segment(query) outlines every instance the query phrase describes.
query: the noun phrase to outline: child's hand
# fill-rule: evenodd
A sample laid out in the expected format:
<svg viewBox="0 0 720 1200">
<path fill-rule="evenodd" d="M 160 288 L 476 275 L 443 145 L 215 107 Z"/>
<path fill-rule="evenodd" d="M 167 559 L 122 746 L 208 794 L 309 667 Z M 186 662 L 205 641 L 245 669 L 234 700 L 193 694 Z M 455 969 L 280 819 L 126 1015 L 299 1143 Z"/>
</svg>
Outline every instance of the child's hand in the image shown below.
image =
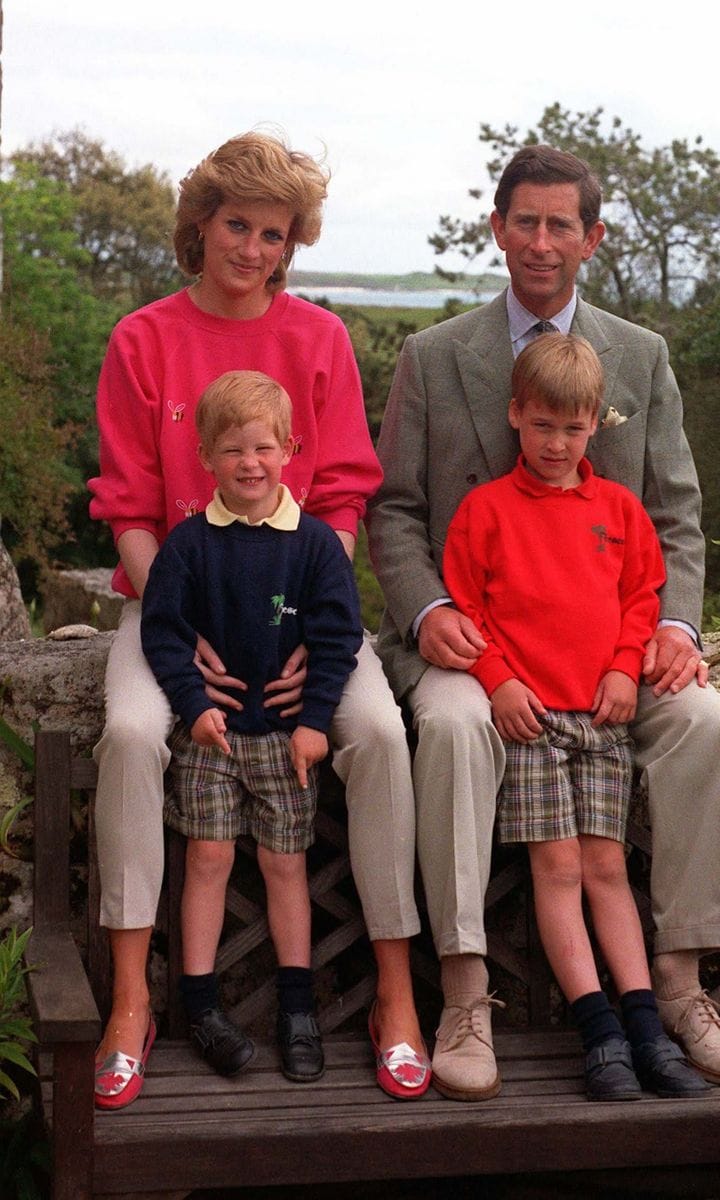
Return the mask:
<svg viewBox="0 0 720 1200">
<path fill-rule="evenodd" d="M 592 710 L 595 714 L 592 725 L 598 726 L 606 722 L 610 724 L 627 723 L 635 717 L 638 687 L 629 676 L 619 670 L 611 670 L 600 680 L 592 705 Z"/>
<path fill-rule="evenodd" d="M 224 735 L 227 727 L 225 715 L 218 708 L 211 708 L 204 711 L 195 721 L 190 732 L 193 741 L 202 746 L 209 747 L 216 745 L 226 754 L 230 754 L 230 747 Z"/>
<path fill-rule="evenodd" d="M 535 714 L 545 715 L 546 709 L 535 693 L 518 679 L 510 679 L 499 685 L 492 693 L 491 701 L 494 724 L 504 739 L 524 743 L 535 740 L 543 731 L 543 727 L 538 721 Z"/>
<path fill-rule="evenodd" d="M 308 785 L 307 769 L 322 760 L 328 754 L 328 741 L 326 735 L 317 730 L 298 724 L 290 739 L 290 751 L 292 762 L 302 788 L 306 789 Z"/>
</svg>

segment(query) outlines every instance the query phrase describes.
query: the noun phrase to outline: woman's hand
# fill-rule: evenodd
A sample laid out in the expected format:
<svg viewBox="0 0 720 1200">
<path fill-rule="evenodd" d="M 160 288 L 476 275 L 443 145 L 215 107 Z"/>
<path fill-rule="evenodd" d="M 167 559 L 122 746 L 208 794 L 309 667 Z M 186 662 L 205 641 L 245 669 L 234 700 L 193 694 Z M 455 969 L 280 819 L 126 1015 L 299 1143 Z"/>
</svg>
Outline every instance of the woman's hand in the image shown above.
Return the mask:
<svg viewBox="0 0 720 1200">
<path fill-rule="evenodd" d="M 280 716 L 286 717 L 295 715 L 302 711 L 302 691 L 307 675 L 307 668 L 306 664 L 308 653 L 307 648 L 301 644 L 291 655 L 284 667 L 279 679 L 266 684 L 264 691 L 268 696 L 264 703 L 264 707 L 281 707 Z"/>
<path fill-rule="evenodd" d="M 243 706 L 239 700 L 221 689 L 230 688 L 246 691 L 248 687 L 244 682 L 227 674 L 224 664 L 205 638 L 198 635 L 196 652 L 193 660 L 206 682 L 205 690 L 209 699 L 224 706 L 241 711 Z"/>
</svg>

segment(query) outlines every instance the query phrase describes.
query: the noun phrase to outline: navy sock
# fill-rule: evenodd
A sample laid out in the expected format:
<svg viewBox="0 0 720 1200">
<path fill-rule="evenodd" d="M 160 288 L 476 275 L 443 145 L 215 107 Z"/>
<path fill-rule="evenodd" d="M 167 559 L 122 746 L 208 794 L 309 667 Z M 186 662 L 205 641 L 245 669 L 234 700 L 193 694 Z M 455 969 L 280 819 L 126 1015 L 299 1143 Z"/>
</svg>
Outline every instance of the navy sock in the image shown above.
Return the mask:
<svg viewBox="0 0 720 1200">
<path fill-rule="evenodd" d="M 312 1013 L 315 1007 L 314 1000 L 312 969 L 308 968 L 294 967 L 279 967 L 277 973 L 277 986 L 279 1007 L 282 1011 L 290 1013 L 296 1012 L 307 1013 Z"/>
<path fill-rule="evenodd" d="M 179 991 L 188 1020 L 193 1023 L 199 1020 L 203 1013 L 209 1010 L 219 1008 L 218 980 L 215 972 L 199 975 L 182 975 L 179 981 Z"/>
<path fill-rule="evenodd" d="M 655 995 L 650 989 L 636 989 L 625 992 L 620 998 L 621 1011 L 630 1044 L 635 1047 L 647 1042 L 653 1042 L 664 1033 L 659 1016 Z"/>
<path fill-rule="evenodd" d="M 599 991 L 584 994 L 569 1005 L 579 1031 L 586 1054 L 592 1049 L 612 1039 L 624 1039 L 623 1029 L 604 992 Z"/>
</svg>

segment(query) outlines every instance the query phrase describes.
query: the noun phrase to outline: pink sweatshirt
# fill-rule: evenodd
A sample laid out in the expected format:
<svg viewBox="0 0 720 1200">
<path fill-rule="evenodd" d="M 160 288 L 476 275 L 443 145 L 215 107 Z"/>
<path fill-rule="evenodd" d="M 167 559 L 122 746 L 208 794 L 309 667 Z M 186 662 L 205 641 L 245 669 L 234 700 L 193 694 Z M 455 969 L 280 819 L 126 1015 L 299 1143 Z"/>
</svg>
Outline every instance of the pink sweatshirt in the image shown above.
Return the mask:
<svg viewBox="0 0 720 1200">
<path fill-rule="evenodd" d="M 163 542 L 168 530 L 184 518 L 204 509 L 212 496 L 214 482 L 198 461 L 194 411 L 197 400 L 208 384 L 229 369 L 261 370 L 281 383 L 292 399 L 295 453 L 282 478 L 303 508 L 336 529 L 355 534 L 368 499 L 377 489 L 383 477 L 368 432 L 358 371 L 348 334 L 340 319 L 330 312 L 283 292 L 275 296 L 269 311 L 260 318 L 241 322 L 202 313 L 184 290 L 125 316 L 114 329 L 100 375 L 97 400 L 101 477 L 89 480 L 91 517 L 109 521 L 116 541 L 128 529 L 146 529 Z M 133 588 L 120 564 L 112 581 L 117 591 L 132 597 Z"/>
</svg>

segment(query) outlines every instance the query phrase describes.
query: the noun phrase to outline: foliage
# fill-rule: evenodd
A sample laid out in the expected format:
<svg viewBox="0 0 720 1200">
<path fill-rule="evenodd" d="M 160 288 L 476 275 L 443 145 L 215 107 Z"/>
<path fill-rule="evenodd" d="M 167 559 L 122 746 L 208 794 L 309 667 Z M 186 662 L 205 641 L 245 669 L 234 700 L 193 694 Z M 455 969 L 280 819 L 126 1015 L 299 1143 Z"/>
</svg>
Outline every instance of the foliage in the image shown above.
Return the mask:
<svg viewBox="0 0 720 1200">
<path fill-rule="evenodd" d="M 125 311 L 141 306 L 168 293 L 180 285 L 181 277 L 176 264 L 171 239 L 174 222 L 175 196 L 169 176 L 148 163 L 131 169 L 119 154 L 106 148 L 102 141 L 90 137 L 80 129 L 57 133 L 41 143 L 32 143 L 12 156 L 11 162 L 16 173 L 31 169 L 44 179 L 62 185 L 74 201 L 73 229 L 85 256 L 83 271 L 91 292 L 97 297 L 109 298 Z"/>
<path fill-rule="evenodd" d="M 720 157 L 700 139 L 674 139 L 669 145 L 652 149 L 643 147 L 640 136 L 614 116 L 606 130 L 603 109 L 573 113 L 556 103 L 546 108 L 536 126 L 518 138 L 519 128 L 508 124 L 500 131 L 482 122 L 478 139 L 492 151 L 485 169 L 495 184 L 507 162 L 522 145 L 546 143 L 571 152 L 586 160 L 600 179 L 604 194 L 603 215 L 608 233 L 585 270 L 584 296 L 633 320 L 641 320 L 648 301 L 657 306 L 661 318 L 690 295 L 697 280 L 717 277 L 720 264 Z M 487 212 L 468 222 L 446 215 L 439 218 L 439 229 L 429 240 L 439 256 L 455 248 L 470 262 L 491 243 Z M 479 200 L 483 192 L 474 186 L 469 195 Z"/>
<path fill-rule="evenodd" d="M 0 1063 L 10 1064 L 34 1075 L 35 1071 L 25 1053 L 28 1044 L 37 1041 L 29 1019 L 18 1012 L 25 993 L 25 977 L 31 968 L 23 965 L 22 958 L 31 933 L 30 928 L 18 936 L 15 929 L 10 929 L 0 943 Z M 5 1070 L 0 1067 L 0 1090 L 19 1100 L 20 1096 L 16 1083 Z"/>
<path fill-rule="evenodd" d="M 71 474 L 65 460 L 75 431 L 72 425 L 58 426 L 55 419 L 51 372 L 45 362 L 47 341 L 28 326 L 20 325 L 8 315 L 0 326 L 0 512 L 2 516 L 4 540 L 16 559 L 29 558 L 41 564 L 46 562 L 55 544 L 68 536 L 66 508 L 71 492 Z"/>
</svg>

